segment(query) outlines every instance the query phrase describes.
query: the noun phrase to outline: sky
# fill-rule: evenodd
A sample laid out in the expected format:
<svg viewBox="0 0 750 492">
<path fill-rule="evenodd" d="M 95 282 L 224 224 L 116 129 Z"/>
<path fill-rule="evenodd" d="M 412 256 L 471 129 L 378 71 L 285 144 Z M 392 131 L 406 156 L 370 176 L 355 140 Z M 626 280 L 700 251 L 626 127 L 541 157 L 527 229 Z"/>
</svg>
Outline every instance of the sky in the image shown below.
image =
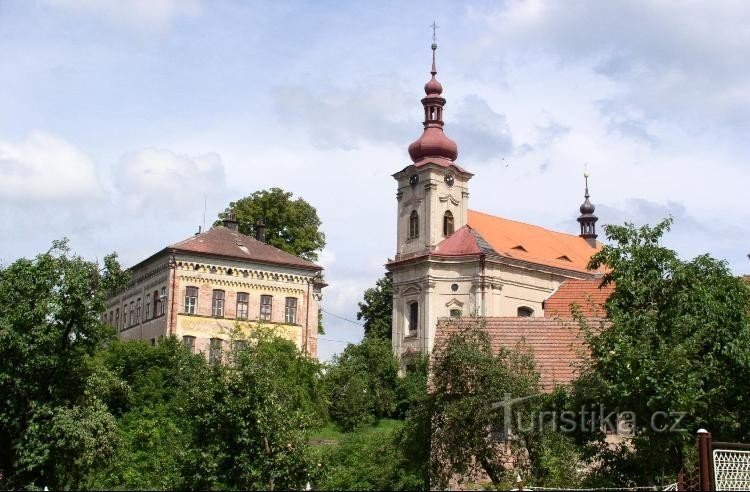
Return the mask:
<svg viewBox="0 0 750 492">
<path fill-rule="evenodd" d="M 316 206 L 328 243 L 319 258 L 329 285 L 324 291 L 325 329 L 318 352 L 326 360 L 364 334 L 355 317 L 363 292 L 385 272 L 383 265 L 395 252 L 396 185 L 391 175 L 410 164 L 406 147 L 421 134 L 423 84 L 429 79 L 433 20 L 437 23 L 437 75 L 444 88 L 446 132 L 459 146 L 458 164 L 476 174 L 470 183 L 470 208 L 575 234 L 586 163 L 590 173 L 590 190 L 600 223 L 652 224 L 671 214 L 676 222 L 664 242 L 686 259 L 705 253 L 726 260 L 735 274 L 750 273 L 750 9 L 746 1 L 578 1 L 280 2 L 171 0 L 0 0 L 0 265 L 47 250 L 55 239 L 69 237 L 74 251 L 92 260 L 116 250 L 126 267 L 194 233 L 205 219 L 209 225 L 229 202 L 276 185 Z"/>
</svg>

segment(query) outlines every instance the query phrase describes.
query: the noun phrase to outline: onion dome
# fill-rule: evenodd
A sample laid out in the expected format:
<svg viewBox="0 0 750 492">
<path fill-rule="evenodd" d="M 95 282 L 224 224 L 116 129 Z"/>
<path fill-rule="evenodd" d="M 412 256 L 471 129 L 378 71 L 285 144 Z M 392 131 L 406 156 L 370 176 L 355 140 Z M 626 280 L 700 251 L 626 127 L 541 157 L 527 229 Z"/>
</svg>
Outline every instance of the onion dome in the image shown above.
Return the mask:
<svg viewBox="0 0 750 492">
<path fill-rule="evenodd" d="M 426 158 L 440 158 L 455 161 L 458 155 L 458 151 L 456 143 L 447 137 L 443 130 L 444 123 L 442 119 L 443 110 L 446 100 L 441 96 L 443 89 L 436 77 L 435 53 L 437 48 L 437 44 L 432 44 L 433 57 L 431 75 L 431 79 L 426 83 L 424 88 L 426 95 L 421 101 L 425 110 L 424 133 L 414 142 L 408 148 L 411 159 L 415 163 Z"/>
<path fill-rule="evenodd" d="M 589 175 L 586 171 L 584 174 L 585 180 L 585 199 L 579 208 L 581 214 L 577 220 L 579 222 L 581 231 L 580 236 L 587 240 L 592 246 L 596 245 L 595 239 L 597 237 L 595 225 L 599 218 L 594 215 L 595 207 L 589 200 L 588 179 Z"/>
</svg>

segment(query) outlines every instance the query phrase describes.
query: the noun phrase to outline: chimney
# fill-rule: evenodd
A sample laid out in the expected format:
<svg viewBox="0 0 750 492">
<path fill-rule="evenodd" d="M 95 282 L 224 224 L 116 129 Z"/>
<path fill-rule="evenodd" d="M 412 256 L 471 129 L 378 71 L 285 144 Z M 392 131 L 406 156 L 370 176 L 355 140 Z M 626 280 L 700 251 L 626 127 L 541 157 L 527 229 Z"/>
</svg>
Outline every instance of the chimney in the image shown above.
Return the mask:
<svg viewBox="0 0 750 492">
<path fill-rule="evenodd" d="M 230 211 L 226 213 L 226 217 L 223 221 L 223 225 L 228 229 L 234 231 L 238 231 L 238 222 L 234 213 Z"/>
<path fill-rule="evenodd" d="M 256 240 L 257 240 L 264 243 L 266 242 L 265 235 L 265 231 L 266 227 L 262 218 L 258 220 L 258 221 L 255 225 L 255 236 Z"/>
</svg>

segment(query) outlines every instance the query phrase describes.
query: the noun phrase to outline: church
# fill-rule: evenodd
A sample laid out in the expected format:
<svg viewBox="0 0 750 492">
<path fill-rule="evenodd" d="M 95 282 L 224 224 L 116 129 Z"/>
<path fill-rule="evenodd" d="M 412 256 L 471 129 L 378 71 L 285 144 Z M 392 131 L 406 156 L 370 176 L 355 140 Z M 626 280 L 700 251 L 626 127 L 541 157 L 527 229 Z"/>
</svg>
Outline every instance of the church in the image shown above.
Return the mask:
<svg viewBox="0 0 750 492">
<path fill-rule="evenodd" d="M 469 209 L 469 184 L 474 174 L 457 163 L 458 145 L 445 135 L 443 87 L 436 77 L 435 53 L 438 46 L 433 43 L 431 78 L 425 85 L 423 134 L 407 148 L 413 162 L 393 175 L 397 183 L 397 237 L 395 258 L 386 265 L 393 282 L 392 345 L 403 369 L 408 366 L 410 357 L 418 353 L 431 353 L 436 341 L 445 335 L 443 327 L 456 326 L 456 320 L 480 317 L 490 329 L 509 338 L 508 342 L 523 338 L 535 350 L 545 386 L 568 381 L 573 378 L 565 359 L 558 366 L 539 363 L 546 350 L 559 351 L 562 335 L 566 349 L 562 359 L 576 358 L 567 329 L 561 326 L 560 317 L 570 319 L 569 302 L 596 304 L 593 315 L 603 316 L 602 305 L 608 291 L 598 288 L 603 272 L 587 270 L 589 258 L 603 247 L 597 240 L 595 208 L 589 199 L 587 174 L 583 201 L 579 209 L 580 235 L 571 235 Z"/>
</svg>

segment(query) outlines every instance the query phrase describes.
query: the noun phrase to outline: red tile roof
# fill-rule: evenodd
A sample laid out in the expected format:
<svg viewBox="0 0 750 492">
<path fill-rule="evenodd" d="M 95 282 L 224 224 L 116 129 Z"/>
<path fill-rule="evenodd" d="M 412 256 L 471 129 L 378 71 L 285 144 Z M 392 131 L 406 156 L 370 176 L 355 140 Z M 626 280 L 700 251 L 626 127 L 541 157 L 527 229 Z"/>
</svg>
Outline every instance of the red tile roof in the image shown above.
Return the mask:
<svg viewBox="0 0 750 492">
<path fill-rule="evenodd" d="M 544 317 L 551 317 L 572 318 L 571 304 L 576 304 L 585 317 L 606 317 L 606 312 L 603 305 L 615 289 L 613 283 L 601 288 L 601 279 L 593 279 L 591 280 L 568 280 L 562 283 L 543 303 Z"/>
<path fill-rule="evenodd" d="M 559 385 L 567 385 L 578 377 L 578 365 L 588 354 L 578 325 L 571 319 L 566 320 L 546 318 L 530 318 L 514 317 L 512 318 L 465 318 L 458 320 L 446 318 L 439 321 L 436 333 L 436 347 L 438 351 L 442 342 L 446 340 L 453 334 L 467 327 L 483 324 L 482 329 L 489 334 L 493 351 L 497 352 L 501 346 L 513 350 L 518 344 L 532 349 L 537 369 L 540 373 L 542 390 L 548 391 Z M 598 323 L 598 320 L 591 319 L 590 323 Z"/>
<path fill-rule="evenodd" d="M 468 210 L 468 225 L 477 233 L 501 256 L 523 260 L 539 264 L 570 270 L 588 272 L 587 267 L 590 257 L 601 249 L 601 243 L 597 242 L 595 247 L 591 247 L 586 240 L 578 236 L 548 230 L 541 227 L 502 218 L 475 211 Z"/>
<path fill-rule="evenodd" d="M 286 252 L 248 236 L 221 226 L 216 226 L 205 232 L 191 237 L 168 247 L 167 249 L 190 253 L 196 253 L 204 255 L 212 255 L 241 260 L 296 267 L 313 270 L 323 269 L 314 263 Z"/>
<path fill-rule="evenodd" d="M 438 244 L 435 249 L 434 254 L 444 256 L 463 256 L 481 254 L 482 250 L 478 244 L 477 239 L 469 226 L 463 226 Z"/>
</svg>

